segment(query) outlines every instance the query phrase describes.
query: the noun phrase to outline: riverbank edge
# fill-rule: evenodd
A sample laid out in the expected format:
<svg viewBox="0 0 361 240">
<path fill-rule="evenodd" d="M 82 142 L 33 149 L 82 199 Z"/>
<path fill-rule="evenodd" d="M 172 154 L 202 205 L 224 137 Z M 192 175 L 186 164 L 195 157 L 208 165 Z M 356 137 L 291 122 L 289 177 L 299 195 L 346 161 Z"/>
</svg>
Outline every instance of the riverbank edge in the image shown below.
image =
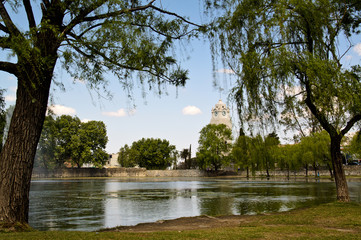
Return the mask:
<svg viewBox="0 0 361 240">
<path fill-rule="evenodd" d="M 105 229 L 94 232 L 54 231 L 39 231 L 33 230 L 29 232 L 14 232 L 8 233 L 0 232 L 0 238 L 13 239 L 84 239 L 88 240 L 97 239 L 175 239 L 179 240 L 184 239 L 295 239 L 359 239 L 361 232 L 361 220 L 359 217 L 361 213 L 361 204 L 355 203 L 344 203 L 334 202 L 311 207 L 301 208 L 279 213 L 253 215 L 233 216 L 220 216 L 216 217 L 198 216 L 204 220 L 192 225 L 191 230 L 184 226 L 180 221 L 185 220 L 184 223 L 188 223 L 190 218 L 183 218 L 140 225 L 140 228 L 130 227 L 133 230 L 115 229 Z M 226 218 L 235 220 L 230 223 L 225 221 Z M 215 224 L 204 225 L 211 222 Z M 193 220 L 198 219 L 195 216 Z"/>
<path fill-rule="evenodd" d="M 144 168 L 105 168 L 101 169 L 93 168 L 69 168 L 49 170 L 49 169 L 34 168 L 32 175 L 32 179 L 47 178 L 74 178 L 119 177 L 135 178 L 142 177 L 204 177 L 227 176 L 247 177 L 247 171 L 220 171 L 216 172 L 212 171 L 206 171 L 194 169 L 184 170 L 147 170 Z M 271 177 L 306 177 L 306 171 L 293 171 L 271 170 L 269 173 Z M 345 174 L 347 176 L 361 176 L 361 165 L 354 166 L 344 166 Z M 317 176 L 324 177 L 330 177 L 330 173 L 329 170 L 320 170 L 318 171 L 308 171 L 308 176 L 313 177 Z M 263 177 L 268 174 L 264 171 L 256 171 L 254 174 L 250 173 L 250 177 Z"/>
</svg>

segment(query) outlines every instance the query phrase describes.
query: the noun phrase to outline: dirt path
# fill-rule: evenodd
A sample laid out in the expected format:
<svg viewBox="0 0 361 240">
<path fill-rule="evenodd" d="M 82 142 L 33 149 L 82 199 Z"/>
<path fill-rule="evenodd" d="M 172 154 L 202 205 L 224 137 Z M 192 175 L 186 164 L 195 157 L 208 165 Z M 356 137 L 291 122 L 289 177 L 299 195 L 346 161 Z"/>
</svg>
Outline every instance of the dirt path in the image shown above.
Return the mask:
<svg viewBox="0 0 361 240">
<path fill-rule="evenodd" d="M 172 220 L 162 220 L 152 223 L 143 223 L 133 226 L 122 226 L 114 228 L 101 230 L 104 231 L 131 232 L 145 232 L 168 231 L 179 231 L 188 230 L 203 229 L 219 227 L 231 227 L 240 226 L 240 222 L 247 222 L 247 216 L 223 216 L 215 217 L 204 215 L 203 216 L 191 217 L 184 217 Z"/>
</svg>

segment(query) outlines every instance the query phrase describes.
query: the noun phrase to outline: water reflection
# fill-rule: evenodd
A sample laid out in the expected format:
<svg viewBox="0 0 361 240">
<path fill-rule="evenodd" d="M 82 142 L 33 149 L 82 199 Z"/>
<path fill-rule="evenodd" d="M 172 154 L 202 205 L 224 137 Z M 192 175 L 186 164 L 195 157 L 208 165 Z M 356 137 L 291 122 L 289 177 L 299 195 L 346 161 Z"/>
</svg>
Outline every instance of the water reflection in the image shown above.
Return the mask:
<svg viewBox="0 0 361 240">
<path fill-rule="evenodd" d="M 303 182 L 247 181 L 220 179 L 159 179 L 101 179 L 67 180 L 37 180 L 32 182 L 30 194 L 30 210 L 29 219 L 30 225 L 40 230 L 77 230 L 90 231 L 106 227 L 113 227 L 119 225 L 133 225 L 143 222 L 150 222 L 187 216 L 207 215 L 252 214 L 285 211 L 296 208 L 333 201 L 335 197 L 335 187 L 333 182 Z M 361 203 L 361 182 L 349 183 L 351 199 Z"/>
</svg>

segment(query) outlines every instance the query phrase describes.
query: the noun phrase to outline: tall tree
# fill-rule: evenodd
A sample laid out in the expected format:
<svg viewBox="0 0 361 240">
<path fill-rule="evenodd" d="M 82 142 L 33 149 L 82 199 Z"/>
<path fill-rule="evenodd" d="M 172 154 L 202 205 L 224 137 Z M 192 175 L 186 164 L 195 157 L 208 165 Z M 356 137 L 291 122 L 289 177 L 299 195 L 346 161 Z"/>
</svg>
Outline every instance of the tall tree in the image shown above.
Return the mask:
<svg viewBox="0 0 361 240">
<path fill-rule="evenodd" d="M 232 161 L 238 166 L 242 168 L 246 168 L 246 175 L 248 179 L 249 177 L 249 170 L 252 166 L 251 157 L 251 143 L 252 139 L 243 133 L 238 137 L 233 146 L 231 151 Z M 244 130 L 240 131 L 243 132 L 243 131 Z"/>
<path fill-rule="evenodd" d="M 107 160 L 108 160 L 109 156 L 104 150 L 108 141 L 108 139 L 105 124 L 101 121 L 88 121 L 90 122 L 80 123 L 80 125 L 77 134 L 72 135 L 70 141 L 66 147 L 70 153 L 69 159 L 72 165 L 81 168 L 83 164 L 89 163 L 97 167 L 103 167 Z"/>
<path fill-rule="evenodd" d="M 276 156 L 275 158 L 276 153 L 276 149 L 277 149 L 279 144 L 280 144 L 279 138 L 275 132 L 272 132 L 264 138 L 264 168 L 265 168 L 267 173 L 267 177 L 270 177 L 269 170 L 274 169 L 276 161 Z"/>
<path fill-rule="evenodd" d="M 361 66 L 353 66 L 347 69 L 342 67 L 341 60 L 352 46 L 351 36 L 360 33 L 361 13 L 361 2 L 357 0 L 344 1 L 330 0 L 285 0 L 281 1 L 265 0 L 254 1 L 250 0 L 213 1 L 207 0 L 208 6 L 216 6 L 223 9 L 225 14 L 214 22 L 216 32 L 212 32 L 212 44 L 214 51 L 221 49 L 223 61 L 235 72 L 237 79 L 237 85 L 234 89 L 234 96 L 238 106 L 239 114 L 243 121 L 257 117 L 259 119 L 277 119 L 277 113 L 285 109 L 292 111 L 295 107 L 304 104 L 323 128 L 328 132 L 331 140 L 331 155 L 337 192 L 337 200 L 342 201 L 349 201 L 349 193 L 342 163 L 340 144 L 343 137 L 361 118 Z M 341 47 L 344 43 L 349 44 L 343 52 Z"/>
<path fill-rule="evenodd" d="M 133 84 L 132 78 L 138 77 L 141 84 L 145 83 L 161 91 L 161 86 L 168 83 L 177 86 L 183 86 L 187 78 L 187 72 L 179 67 L 170 50 L 175 40 L 192 35 L 195 26 L 184 18 L 162 8 L 161 1 L 155 0 L 111 0 L 51 0 L 29 1 L 8 0 L 10 1 L 0 1 L 0 50 L 15 56 L 8 61 L 0 61 L 0 70 L 15 75 L 18 81 L 16 103 L 7 138 L 0 156 L 0 221 L 27 223 L 28 216 L 30 180 L 37 146 L 40 137 L 48 102 L 49 91 L 53 78 L 55 66 L 61 60 L 65 68 L 74 78 L 83 80 L 93 88 L 98 88 L 107 81 L 102 73 L 113 73 L 128 91 Z M 28 25 L 19 25 L 14 19 L 16 15 L 26 21 Z"/>
<path fill-rule="evenodd" d="M 136 166 L 136 162 L 134 161 L 130 161 L 130 148 L 126 143 L 124 146 L 120 148 L 118 157 L 118 161 L 121 166 L 124 167 L 128 168 L 129 167 L 134 167 Z"/>
<path fill-rule="evenodd" d="M 199 145 L 198 151 L 196 156 L 200 168 L 205 169 L 209 167 L 214 168 L 216 171 L 223 166 L 227 165 L 230 159 L 229 156 L 232 145 L 230 141 L 232 140 L 232 132 L 226 125 L 222 124 L 209 124 L 200 130 L 200 136 L 198 141 Z"/>
<path fill-rule="evenodd" d="M 190 169 L 191 165 L 190 166 L 191 161 L 190 163 L 190 156 L 189 158 L 190 154 L 189 149 L 184 149 L 180 152 L 180 156 L 183 160 L 184 158 L 184 168 L 186 169 Z"/>
</svg>

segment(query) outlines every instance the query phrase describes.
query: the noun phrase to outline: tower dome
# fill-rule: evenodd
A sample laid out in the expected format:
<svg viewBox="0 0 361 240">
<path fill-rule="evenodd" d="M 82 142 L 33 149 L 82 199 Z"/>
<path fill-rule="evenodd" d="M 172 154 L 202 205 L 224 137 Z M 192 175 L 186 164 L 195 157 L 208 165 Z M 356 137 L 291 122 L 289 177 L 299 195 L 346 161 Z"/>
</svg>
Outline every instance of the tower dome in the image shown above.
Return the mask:
<svg viewBox="0 0 361 240">
<path fill-rule="evenodd" d="M 223 100 L 219 100 L 217 104 L 212 109 L 212 115 L 211 119 L 210 124 L 224 124 L 230 129 L 232 129 L 232 124 L 230 115 L 230 111 L 226 104 L 221 101 Z"/>
</svg>

